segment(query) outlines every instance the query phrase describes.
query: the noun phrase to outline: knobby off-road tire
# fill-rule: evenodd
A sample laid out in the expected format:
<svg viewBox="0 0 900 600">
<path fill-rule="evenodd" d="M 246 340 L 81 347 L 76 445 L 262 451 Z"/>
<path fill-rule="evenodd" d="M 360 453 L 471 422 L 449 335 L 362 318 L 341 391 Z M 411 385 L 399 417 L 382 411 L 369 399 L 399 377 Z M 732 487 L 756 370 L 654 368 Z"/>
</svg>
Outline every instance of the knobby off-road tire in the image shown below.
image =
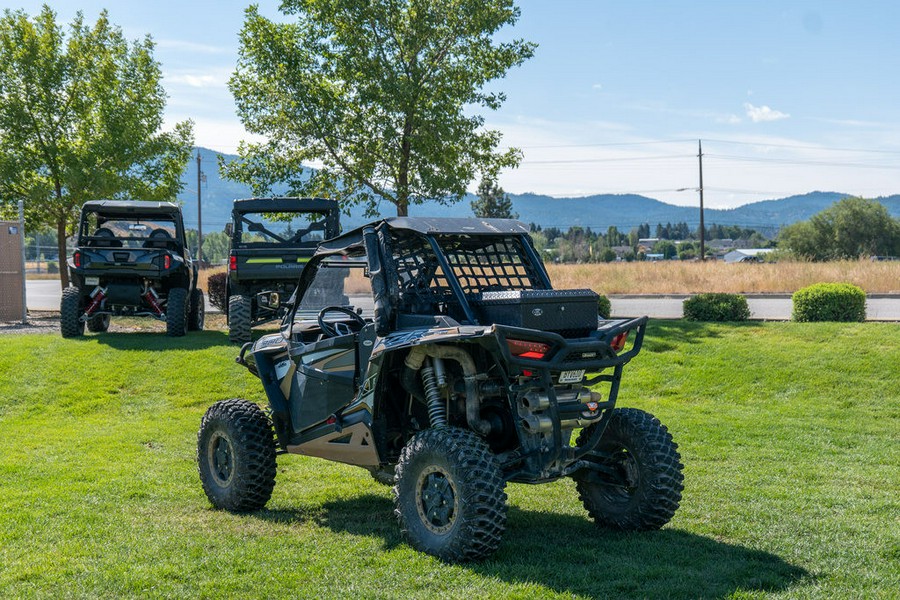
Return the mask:
<svg viewBox="0 0 900 600">
<path fill-rule="evenodd" d="M 573 474 L 580 500 L 598 526 L 629 531 L 659 529 L 672 518 L 679 506 L 683 484 L 682 466 L 676 444 L 664 425 L 652 415 L 639 409 L 615 409 L 594 454 L 589 454 L 586 458 L 613 468 L 617 475 L 617 484 L 586 469 Z M 595 425 L 583 429 L 577 440 L 578 445 L 587 443 Z"/>
<path fill-rule="evenodd" d="M 166 325 L 167 335 L 173 337 L 178 337 L 186 335 L 188 316 L 188 291 L 183 288 L 173 288 L 169 290 L 166 309 Z"/>
<path fill-rule="evenodd" d="M 203 488 L 209 500 L 214 507 L 234 512 L 246 512 L 261 509 L 270 498 L 275 484 L 276 470 L 276 451 L 271 420 L 256 404 L 242 399 L 230 399 L 218 402 L 208 409 L 202 420 L 198 435 L 197 457 L 199 473 Z"/>
<path fill-rule="evenodd" d="M 205 308 L 204 295 L 202 290 L 195 288 L 191 293 L 190 305 L 188 321 L 188 331 L 202 331 L 204 326 L 205 314 Z"/>
<path fill-rule="evenodd" d="M 446 427 L 426 430 L 413 437 L 404 448 L 396 468 L 396 481 L 393 489 L 395 512 L 403 532 L 413 547 L 446 561 L 457 562 L 483 559 L 496 551 L 500 544 L 507 517 L 505 485 L 498 461 L 484 441 L 470 431 Z"/>
<path fill-rule="evenodd" d="M 82 311 L 81 307 L 80 292 L 77 287 L 68 287 L 63 290 L 61 299 L 60 310 L 60 328 L 62 337 L 65 338 L 77 337 L 83 335 L 84 331 L 85 323 L 79 319 Z"/>
<path fill-rule="evenodd" d="M 230 341 L 242 344 L 251 341 L 251 314 L 252 302 L 250 297 L 239 295 L 233 295 L 229 297 L 228 308 L 228 314 L 229 336 Z"/>
<path fill-rule="evenodd" d="M 104 315 L 95 315 L 88 319 L 87 324 L 88 331 L 98 333 L 105 332 L 108 330 L 110 322 L 110 315 L 106 314 Z"/>
</svg>

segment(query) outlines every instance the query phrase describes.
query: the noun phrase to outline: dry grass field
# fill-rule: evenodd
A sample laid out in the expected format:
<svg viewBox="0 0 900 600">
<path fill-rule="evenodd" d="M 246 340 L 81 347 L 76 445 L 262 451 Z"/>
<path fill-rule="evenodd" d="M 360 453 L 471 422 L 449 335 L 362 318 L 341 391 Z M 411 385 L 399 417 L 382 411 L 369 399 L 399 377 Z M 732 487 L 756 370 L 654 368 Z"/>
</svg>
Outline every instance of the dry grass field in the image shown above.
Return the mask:
<svg viewBox="0 0 900 600">
<path fill-rule="evenodd" d="M 737 293 L 791 293 L 810 284 L 825 282 L 844 282 L 859 286 L 867 293 L 900 293 L 900 262 L 876 262 L 862 260 L 820 263 L 802 262 L 756 263 L 692 262 L 667 261 L 661 262 L 608 263 L 573 265 L 547 265 L 554 288 L 589 288 L 604 294 L 682 294 L 708 292 Z"/>
<path fill-rule="evenodd" d="M 707 262 L 680 261 L 546 265 L 555 288 L 589 288 L 604 294 L 682 294 L 708 292 L 743 293 L 791 293 L 805 286 L 822 282 L 846 282 L 859 286 L 867 293 L 900 293 L 900 262 L 876 262 L 862 260 L 821 263 L 801 262 L 782 262 L 770 264 Z M 206 291 L 208 276 L 225 270 L 225 266 L 200 271 L 199 286 Z M 29 273 L 29 279 L 38 278 Z"/>
</svg>

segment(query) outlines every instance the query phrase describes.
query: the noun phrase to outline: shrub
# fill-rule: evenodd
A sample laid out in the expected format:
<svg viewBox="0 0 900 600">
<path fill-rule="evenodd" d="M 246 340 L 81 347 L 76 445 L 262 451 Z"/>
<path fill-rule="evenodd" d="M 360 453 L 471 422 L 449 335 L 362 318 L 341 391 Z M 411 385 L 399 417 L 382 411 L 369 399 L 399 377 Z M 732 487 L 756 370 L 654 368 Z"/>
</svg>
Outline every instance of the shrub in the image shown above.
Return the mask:
<svg viewBox="0 0 900 600">
<path fill-rule="evenodd" d="M 60 273 L 59 272 L 59 268 L 57 262 L 53 261 L 49 261 L 47 264 L 47 273 L 52 274 Z"/>
<path fill-rule="evenodd" d="M 800 289 L 792 295 L 793 307 L 792 320 L 800 322 L 834 321 L 849 322 L 859 322 L 865 320 L 865 312 L 866 296 L 864 291 L 855 285 L 844 283 L 819 283 Z"/>
<path fill-rule="evenodd" d="M 210 303 L 224 313 L 227 309 L 228 298 L 227 297 L 227 273 L 222 272 L 213 274 L 208 277 L 207 284 L 207 295 Z"/>
<path fill-rule="evenodd" d="M 719 322 L 744 321 L 750 317 L 750 311 L 745 297 L 737 294 L 717 293 L 706 293 L 696 295 L 685 300 L 683 304 L 683 315 L 687 320 L 696 321 L 715 321 Z"/>
<path fill-rule="evenodd" d="M 606 296 L 602 294 L 598 296 L 598 315 L 604 319 L 609 319 L 611 314 L 611 301 Z"/>
</svg>

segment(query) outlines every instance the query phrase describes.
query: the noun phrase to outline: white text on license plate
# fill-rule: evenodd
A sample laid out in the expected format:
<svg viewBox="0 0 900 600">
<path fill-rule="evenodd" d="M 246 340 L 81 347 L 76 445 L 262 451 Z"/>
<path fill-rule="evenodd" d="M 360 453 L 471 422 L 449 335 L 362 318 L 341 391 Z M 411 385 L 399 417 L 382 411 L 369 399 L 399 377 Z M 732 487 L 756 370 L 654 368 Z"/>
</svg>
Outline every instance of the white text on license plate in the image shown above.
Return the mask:
<svg viewBox="0 0 900 600">
<path fill-rule="evenodd" d="M 572 370 L 564 371 L 560 372 L 558 379 L 558 384 L 580 383 L 584 376 L 585 370 L 583 369 L 581 370 Z"/>
</svg>

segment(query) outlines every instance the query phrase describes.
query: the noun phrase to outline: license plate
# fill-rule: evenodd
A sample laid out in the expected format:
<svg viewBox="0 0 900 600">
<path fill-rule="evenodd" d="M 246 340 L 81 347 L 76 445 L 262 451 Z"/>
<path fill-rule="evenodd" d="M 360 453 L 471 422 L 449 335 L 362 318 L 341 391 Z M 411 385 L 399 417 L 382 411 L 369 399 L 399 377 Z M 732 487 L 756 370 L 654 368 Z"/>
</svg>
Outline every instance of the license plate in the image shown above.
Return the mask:
<svg viewBox="0 0 900 600">
<path fill-rule="evenodd" d="M 579 370 L 570 370 L 561 372 L 558 379 L 558 383 L 562 384 L 575 383 L 580 383 L 584 377 L 585 369 Z"/>
<path fill-rule="evenodd" d="M 99 285 L 99 277 L 86 277 L 85 280 L 85 284 L 88 285 Z"/>
</svg>

